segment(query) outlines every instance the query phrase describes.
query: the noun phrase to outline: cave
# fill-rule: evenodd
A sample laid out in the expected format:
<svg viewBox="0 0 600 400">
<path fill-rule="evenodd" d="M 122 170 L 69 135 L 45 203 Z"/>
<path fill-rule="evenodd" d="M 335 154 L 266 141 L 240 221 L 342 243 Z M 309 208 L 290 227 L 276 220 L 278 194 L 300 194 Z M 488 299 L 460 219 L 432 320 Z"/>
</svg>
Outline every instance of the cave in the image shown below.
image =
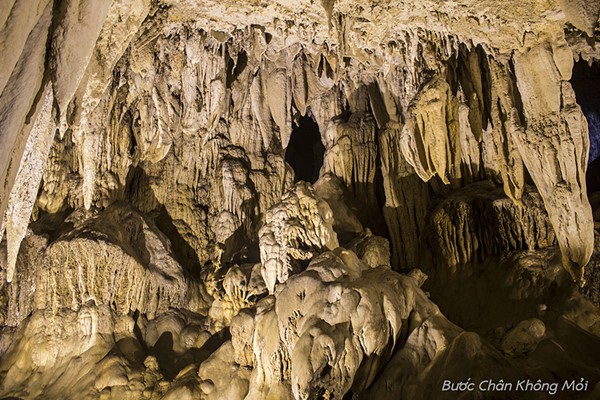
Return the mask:
<svg viewBox="0 0 600 400">
<path fill-rule="evenodd" d="M 147 399 L 152 400 L 452 399 L 600 400 L 600 143 L 600 47 L 598 2 L 521 0 L 391 1 L 81 0 L 10 0 L 0 15 L 0 399 L 97 400 Z"/>
<path fill-rule="evenodd" d="M 596 192 L 600 190 L 600 99 L 598 95 L 600 92 L 600 64 L 593 62 L 590 63 L 582 59 L 575 63 L 572 74 L 571 83 L 576 95 L 576 99 L 587 121 L 588 126 L 590 149 L 589 148 L 588 168 L 586 173 L 586 177 L 588 188 L 588 193 Z"/>
<path fill-rule="evenodd" d="M 318 125 L 314 119 L 309 115 L 305 115 L 298 118 L 298 123 L 294 122 L 292 131 L 289 143 L 285 153 L 285 161 L 291 166 L 295 173 L 295 181 L 303 181 L 315 183 L 319 177 L 320 170 L 323 164 L 325 148 L 321 140 L 321 136 Z"/>
</svg>

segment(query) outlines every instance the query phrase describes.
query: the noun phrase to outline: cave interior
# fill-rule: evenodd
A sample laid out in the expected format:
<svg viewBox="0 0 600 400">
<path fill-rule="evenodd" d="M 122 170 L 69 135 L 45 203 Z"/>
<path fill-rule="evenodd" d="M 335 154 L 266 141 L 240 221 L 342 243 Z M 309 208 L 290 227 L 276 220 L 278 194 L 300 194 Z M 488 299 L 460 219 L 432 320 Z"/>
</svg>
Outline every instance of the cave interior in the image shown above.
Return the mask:
<svg viewBox="0 0 600 400">
<path fill-rule="evenodd" d="M 265 2 L 158 0 L 13 0 L 0 9 L 0 251 L 0 399 L 177 400 L 446 399 L 600 400 L 600 4 L 578 0 L 505 2 L 464 0 L 454 2 L 309 0 Z M 520 390 L 516 382 L 539 382 L 539 389 Z"/>
</svg>

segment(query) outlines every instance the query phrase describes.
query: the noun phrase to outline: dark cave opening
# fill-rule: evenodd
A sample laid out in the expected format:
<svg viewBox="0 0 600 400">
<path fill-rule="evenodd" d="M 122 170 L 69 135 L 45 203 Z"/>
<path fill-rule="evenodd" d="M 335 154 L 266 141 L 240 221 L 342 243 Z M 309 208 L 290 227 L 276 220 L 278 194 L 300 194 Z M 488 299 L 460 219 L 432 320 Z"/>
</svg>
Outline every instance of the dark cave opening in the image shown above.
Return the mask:
<svg viewBox="0 0 600 400">
<path fill-rule="evenodd" d="M 293 169 L 295 173 L 295 181 L 304 181 L 314 183 L 319 177 L 320 169 L 323 164 L 325 148 L 322 142 L 318 124 L 308 115 L 304 115 L 299 118 L 298 123 L 294 123 L 290 140 L 285 153 L 285 160 Z"/>
<path fill-rule="evenodd" d="M 600 93 L 600 64 L 595 62 L 590 65 L 587 61 L 581 60 L 574 65 L 571 83 L 576 95 L 576 99 L 582 110 L 588 123 L 590 145 L 588 167 L 586 177 L 588 188 L 588 193 L 600 191 L 600 98 L 597 93 Z"/>
</svg>

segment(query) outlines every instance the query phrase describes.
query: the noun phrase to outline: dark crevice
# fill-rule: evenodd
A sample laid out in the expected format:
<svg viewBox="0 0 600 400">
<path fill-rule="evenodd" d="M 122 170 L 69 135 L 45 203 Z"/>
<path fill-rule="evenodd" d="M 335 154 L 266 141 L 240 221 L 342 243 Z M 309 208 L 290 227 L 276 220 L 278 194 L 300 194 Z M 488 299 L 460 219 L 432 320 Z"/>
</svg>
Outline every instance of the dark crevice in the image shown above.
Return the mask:
<svg viewBox="0 0 600 400">
<path fill-rule="evenodd" d="M 295 181 L 303 181 L 315 183 L 319 176 L 320 170 L 323 163 L 325 148 L 321 141 L 321 137 L 318 125 L 310 116 L 306 115 L 298 118 L 298 124 L 294 123 L 290 141 L 286 150 L 285 156 L 285 160 L 293 169 L 295 173 Z"/>
<path fill-rule="evenodd" d="M 452 59 L 448 62 L 447 79 L 452 91 L 453 95 L 457 95 L 459 88 L 461 89 L 470 108 L 469 119 L 474 135 L 479 138 L 482 130 L 486 128 L 491 119 L 492 100 L 491 95 L 490 71 L 486 54 L 482 47 L 478 45 L 474 50 L 468 49 L 465 45 L 461 45 L 456 58 Z"/>
<path fill-rule="evenodd" d="M 382 165 L 380 143 L 380 129 L 376 123 L 374 127 L 375 132 L 374 137 L 375 146 L 377 151 L 375 161 L 375 175 L 373 184 L 374 186 L 373 190 L 374 192 L 376 204 L 376 212 L 369 219 L 371 223 L 369 227 L 376 235 L 384 237 L 388 240 L 390 247 L 390 251 L 393 251 L 393 241 L 389 232 L 388 227 L 383 216 L 383 212 L 386 202 L 384 183 L 384 179 L 382 169 Z M 370 104 L 368 106 L 368 113 L 374 116 L 373 110 Z M 360 199 L 365 201 L 368 205 L 368 199 Z"/>
<path fill-rule="evenodd" d="M 228 59 L 227 63 L 226 78 L 226 86 L 229 90 L 231 87 L 231 85 L 234 81 L 235 80 L 233 76 L 234 74 L 235 65 L 235 61 L 231 58 L 227 57 Z"/>
<path fill-rule="evenodd" d="M 273 35 L 267 32 L 265 32 L 265 40 L 266 44 L 270 44 L 271 41 L 273 37 Z"/>
<path fill-rule="evenodd" d="M 317 71 L 319 77 L 325 77 L 331 79 L 335 78 L 334 77 L 333 71 L 328 61 L 325 56 L 321 55 L 321 58 L 318 67 Z"/>
<path fill-rule="evenodd" d="M 339 102 L 340 100 L 340 106 L 341 112 L 339 116 L 338 117 L 341 121 L 348 122 L 352 116 L 352 112 L 349 105 L 348 99 L 345 99 L 347 98 L 341 96 Z"/>
<path fill-rule="evenodd" d="M 576 95 L 576 99 L 582 110 L 588 122 L 590 138 L 590 154 L 589 163 L 595 161 L 600 155 L 600 97 L 597 96 L 600 91 L 600 64 L 594 63 L 591 65 L 584 61 L 578 61 L 574 67 L 571 82 Z"/>
<path fill-rule="evenodd" d="M 165 207 L 161 207 L 156 219 L 155 223 L 158 229 L 168 237 L 171 243 L 175 257 L 183 267 L 193 277 L 197 276 L 200 270 L 200 262 L 195 251 L 184 238 L 180 235 L 169 214 Z"/>
<path fill-rule="evenodd" d="M 71 222 L 66 223 L 65 221 L 69 215 L 73 212 L 73 209 L 69 207 L 65 207 L 57 212 L 52 214 L 45 211 L 41 211 L 38 216 L 37 220 L 30 225 L 31 230 L 37 235 L 48 235 L 48 242 L 51 243 L 58 239 L 60 235 L 71 230 L 73 227 L 73 223 Z"/>
<path fill-rule="evenodd" d="M 510 66 L 510 87 L 512 91 L 512 98 L 520 120 L 524 128 L 526 127 L 526 123 L 527 121 L 525 117 L 524 111 L 524 107 L 520 92 L 519 91 L 517 86 L 517 82 L 514 64 L 514 62 L 512 59 L 509 64 Z"/>
<path fill-rule="evenodd" d="M 248 59 L 247 53 L 244 51 L 242 51 L 238 54 L 236 62 L 231 58 L 230 58 L 227 65 L 227 71 L 226 84 L 227 88 L 231 88 L 231 86 L 238 78 L 245 69 L 247 65 Z"/>
<path fill-rule="evenodd" d="M 588 123 L 589 137 L 590 144 L 587 175 L 588 194 L 600 190 L 600 99 L 597 94 L 600 93 L 600 64 L 594 62 L 590 65 L 586 61 L 580 60 L 574 65 L 571 83 L 576 95 L 576 100 L 585 116 Z"/>
<path fill-rule="evenodd" d="M 479 45 L 478 45 L 476 49 L 476 53 L 478 54 L 479 62 L 479 67 L 481 71 L 481 80 L 484 108 L 482 111 L 482 125 L 483 129 L 487 129 L 487 125 L 492 119 L 491 115 L 492 105 L 492 88 L 490 72 L 490 68 L 488 63 L 488 59 L 484 49 Z"/>
<path fill-rule="evenodd" d="M 385 205 L 386 201 L 383 173 L 382 172 L 381 150 L 379 144 L 379 131 L 376 127 L 376 140 L 378 144 L 377 146 L 376 167 L 374 185 L 375 183 L 375 195 L 377 202 L 377 207 L 380 212 L 382 211 Z"/>
<path fill-rule="evenodd" d="M 122 126 L 129 127 L 129 144 L 128 151 L 129 155 L 133 158 L 135 154 L 135 151 L 137 147 L 137 141 L 134 134 L 133 135 L 134 125 L 135 121 L 134 120 L 132 114 L 130 110 L 126 110 L 123 115 L 121 122 Z"/>
</svg>

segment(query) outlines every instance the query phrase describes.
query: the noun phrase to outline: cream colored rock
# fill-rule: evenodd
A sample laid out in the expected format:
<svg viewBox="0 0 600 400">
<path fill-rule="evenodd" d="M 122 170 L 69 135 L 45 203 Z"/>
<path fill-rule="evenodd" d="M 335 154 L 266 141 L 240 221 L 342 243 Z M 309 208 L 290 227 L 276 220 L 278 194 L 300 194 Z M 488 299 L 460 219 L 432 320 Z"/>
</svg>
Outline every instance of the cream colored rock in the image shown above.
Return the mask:
<svg viewBox="0 0 600 400">
<path fill-rule="evenodd" d="M 489 65 L 490 71 L 492 92 L 497 101 L 492 101 L 491 115 L 495 123 L 491 130 L 490 151 L 492 157 L 495 161 L 494 165 L 502 180 L 505 192 L 516 204 L 521 204 L 525 182 L 525 169 L 522 155 L 517 146 L 517 136 L 520 131 L 520 122 L 513 110 L 517 107 L 515 83 L 511 81 L 508 68 L 491 61 Z"/>
<path fill-rule="evenodd" d="M 507 380 L 539 375 L 565 379 L 583 372 L 597 378 L 599 312 L 579 294 L 558 258 L 579 282 L 593 249 L 593 224 L 585 187 L 589 132 L 569 83 L 575 59 L 600 60 L 594 31 L 600 10 L 596 1 L 403 1 L 377 2 L 372 0 L 243 2 L 228 0 L 101 0 L 35 1 L 5 0 L 0 8 L 0 212 L 0 338 L 0 397 L 64 399 L 172 399 L 195 398 L 300 399 L 325 397 L 440 399 L 444 394 L 437 390 L 444 379 L 484 379 L 483 374 Z M 303 140 L 301 116 L 316 121 L 325 153 L 308 155 L 301 166 L 290 160 L 297 134 Z M 298 167 L 321 171 L 315 185 L 294 181 Z M 429 297 L 434 300 L 469 332 L 444 318 Z M 502 351 L 520 359 L 515 364 Z"/>
<path fill-rule="evenodd" d="M 544 337 L 546 333 L 546 328 L 544 323 L 540 319 L 533 319 L 525 320 L 521 322 L 507 333 L 502 340 L 501 347 L 504 353 L 513 356 L 519 356 L 531 351 L 534 351 L 538 344 Z"/>
<path fill-rule="evenodd" d="M 3 9 L 0 15 L 0 48 L 4 49 L 4 56 L 0 62 L 0 94 L 2 93 L 21 55 L 25 48 L 28 37 L 43 16 L 50 0 L 44 0 L 32 2 L 11 0 L 7 2 L 3 3 Z"/>
<path fill-rule="evenodd" d="M 10 285 L 23 285 L 27 282 L 35 282 L 31 288 L 20 291 L 16 286 L 8 301 L 8 309 L 16 311 L 6 323 L 16 325 L 33 310 L 47 310 L 57 313 L 64 308 L 76 310 L 88 301 L 92 301 L 96 304 L 110 306 L 115 313 L 122 315 L 136 309 L 142 311 L 151 318 L 173 306 L 187 304 L 197 296 L 190 288 L 181 267 L 173 258 L 170 252 L 170 245 L 163 235 L 137 212 L 121 204 L 116 204 L 98 215 L 87 215 L 82 212 L 75 212 L 66 222 L 66 226 L 73 224 L 73 228 L 63 233 L 45 249 L 38 247 L 37 251 L 45 251 L 44 268 L 35 268 L 37 261 L 27 258 L 26 267 L 18 270 L 15 281 Z M 28 252 L 27 257 L 35 256 L 34 252 Z M 27 298 L 27 302 L 22 301 L 23 296 Z"/>
<path fill-rule="evenodd" d="M 204 363 L 200 367 L 198 374 L 201 380 L 200 387 L 202 399 L 220 399 L 224 397 L 233 400 L 243 400 L 248 392 L 248 383 L 249 375 L 247 370 L 233 362 L 234 356 L 234 349 L 231 342 L 229 341 L 223 345 Z"/>
<path fill-rule="evenodd" d="M 279 128 L 280 132 L 282 148 L 287 148 L 291 134 L 291 104 L 292 100 L 291 83 L 286 69 L 277 69 L 271 73 L 267 80 L 267 91 L 268 95 L 266 96 L 273 119 Z"/>
<path fill-rule="evenodd" d="M 328 204 L 323 200 L 316 197 L 313 188 L 305 182 L 300 182 L 282 197 L 281 202 L 270 209 L 265 217 L 264 226 L 259 230 L 260 251 L 262 267 L 262 276 L 270 293 L 274 292 L 276 284 L 285 282 L 291 274 L 298 272 L 299 267 L 297 263 L 309 260 L 326 249 L 332 250 L 338 246 L 337 236 L 333 229 L 333 214 Z"/>
<path fill-rule="evenodd" d="M 6 220 L 2 222 L 0 229 L 0 238 L 6 229 L 7 247 L 7 272 L 6 276 L 7 282 L 11 282 L 14 276 L 17 259 L 21 243 L 26 234 L 32 212 L 38 192 L 41 179 L 55 133 L 54 125 L 51 121 L 52 103 L 52 89 L 48 85 L 46 89 L 44 103 L 38 115 L 27 142 L 20 169 L 17 175 L 9 201 L 5 216 Z"/>
<path fill-rule="evenodd" d="M 322 138 L 323 143 L 326 149 L 321 174 L 329 173 L 340 178 L 345 185 L 355 195 L 372 207 L 376 202 L 374 188 L 376 169 L 377 150 L 376 143 L 375 122 L 372 117 L 360 114 L 360 108 L 357 114 L 352 115 L 346 123 L 335 119 L 328 123 Z M 360 99 L 362 103 L 367 99 Z"/>
<path fill-rule="evenodd" d="M 589 140 L 585 118 L 576 102 L 572 87 L 562 80 L 559 70 L 562 66 L 557 66 L 547 45 L 540 45 L 515 56 L 515 69 L 518 87 L 522 98 L 527 128 L 514 132 L 514 138 L 525 164 L 543 199 L 562 251 L 564 265 L 574 279 L 583 285 L 584 268 L 590 259 L 593 247 L 593 220 L 586 192 L 585 169 L 588 157 Z"/>
<path fill-rule="evenodd" d="M 10 195 L 21 163 L 28 139 L 29 134 L 33 128 L 38 114 L 43 107 L 44 96 L 40 96 L 42 100 L 36 98 L 42 87 L 44 72 L 44 61 L 46 57 L 46 44 L 52 17 L 52 4 L 47 3 L 37 20 L 29 32 L 20 56 L 13 69 L 3 71 L 3 89 L 0 96 L 0 146 L 2 153 L 0 160 L 0 182 L 3 188 L 0 192 L 0 212 L 4 221 Z M 11 35 L 18 42 L 18 30 L 28 26 L 7 28 L 1 32 L 3 36 Z M 25 5 L 20 2 L 11 10 L 15 12 L 16 19 L 20 13 L 30 13 Z M 25 189 L 17 187 L 15 193 Z M 9 54 L 6 59 L 11 59 Z"/>
<path fill-rule="evenodd" d="M 60 121 L 60 128 L 62 133 L 66 128 L 67 108 L 84 76 L 85 70 L 92 57 L 93 50 L 112 2 L 111 0 L 103 0 L 96 2 L 81 0 L 69 0 L 62 4 L 62 10 L 63 16 L 53 34 L 51 52 L 51 65 L 53 88 L 61 114 Z"/>
<path fill-rule="evenodd" d="M 347 201 L 348 195 L 342 181 L 336 176 L 326 172 L 313 186 L 317 195 L 328 203 L 333 213 L 334 223 L 334 229 L 338 232 L 344 232 L 354 234 L 362 232 L 363 228 L 362 224 L 352 209 L 348 206 Z"/>
<path fill-rule="evenodd" d="M 450 184 L 449 178 L 461 178 L 459 169 L 461 154 L 459 141 L 458 106 L 457 101 L 451 93 L 448 83 L 440 77 L 435 77 L 422 89 L 412 103 L 408 111 L 409 117 L 402 134 L 402 153 L 418 174 L 423 180 L 427 181 L 437 174 L 445 184 Z"/>
<path fill-rule="evenodd" d="M 2 370 L 7 376 L 0 389 L 4 393 L 21 393 L 25 388 L 31 397 L 44 396 L 61 397 L 67 387 L 75 393 L 91 395 L 95 389 L 95 385 L 101 386 L 113 383 L 124 383 L 120 368 L 107 368 L 102 374 L 96 374 L 95 368 L 109 352 L 113 344 L 111 339 L 112 321 L 109 310 L 105 307 L 97 308 L 92 306 L 88 309 L 78 312 L 66 311 L 59 316 L 51 316 L 52 312 L 36 311 L 22 326 L 22 334 L 2 357 Z M 87 331 L 88 326 L 83 326 L 78 322 L 90 315 L 90 311 L 97 318 L 95 331 Z M 80 360 L 73 365 L 73 360 L 78 358 Z M 34 347 L 36 351 L 26 351 Z M 98 375 L 99 381 L 93 383 Z"/>
<path fill-rule="evenodd" d="M 231 341 L 234 351 L 234 361 L 241 366 L 252 366 L 254 359 L 253 339 L 254 333 L 254 315 L 249 311 L 243 310 L 236 315 L 231 322 L 230 330 L 231 334 Z"/>
<path fill-rule="evenodd" d="M 350 388 L 357 393 L 368 387 L 381 367 L 386 363 L 400 339 L 401 331 L 408 328 L 403 325 L 411 313 L 418 313 L 425 318 L 440 312 L 420 290 L 413 279 L 390 271 L 385 268 L 370 268 L 352 252 L 341 248 L 318 256 L 305 271 L 288 279 L 274 299 L 260 304 L 254 327 L 254 351 L 256 366 L 250 385 L 249 395 L 253 398 L 266 398 L 276 390 L 291 391 L 294 399 L 306 399 L 316 394 L 321 389 L 333 396 L 342 397 Z M 288 394 L 282 398 L 292 397 Z"/>
</svg>

